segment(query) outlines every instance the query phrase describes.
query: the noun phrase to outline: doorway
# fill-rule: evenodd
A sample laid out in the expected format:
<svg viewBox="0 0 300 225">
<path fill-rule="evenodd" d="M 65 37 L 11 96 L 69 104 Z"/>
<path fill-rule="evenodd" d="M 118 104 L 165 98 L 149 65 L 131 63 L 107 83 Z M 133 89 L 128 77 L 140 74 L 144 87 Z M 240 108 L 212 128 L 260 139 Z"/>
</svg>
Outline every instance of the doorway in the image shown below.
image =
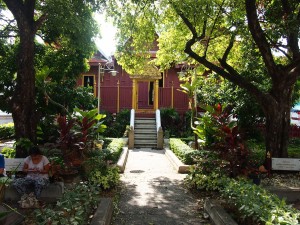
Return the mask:
<svg viewBox="0 0 300 225">
<path fill-rule="evenodd" d="M 153 81 L 138 81 L 137 84 L 138 94 L 138 102 L 137 109 L 154 109 L 154 88 Z"/>
</svg>

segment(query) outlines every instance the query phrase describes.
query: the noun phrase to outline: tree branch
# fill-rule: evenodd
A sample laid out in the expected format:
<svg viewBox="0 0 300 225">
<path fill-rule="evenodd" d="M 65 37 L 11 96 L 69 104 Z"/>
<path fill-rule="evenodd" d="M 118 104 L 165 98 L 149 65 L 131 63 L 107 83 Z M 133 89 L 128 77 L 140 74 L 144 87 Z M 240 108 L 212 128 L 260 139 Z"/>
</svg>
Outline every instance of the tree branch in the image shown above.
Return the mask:
<svg viewBox="0 0 300 225">
<path fill-rule="evenodd" d="M 228 56 L 230 52 L 233 47 L 235 38 L 235 34 L 234 33 L 231 37 L 229 44 L 226 49 L 221 60 L 220 58 L 219 61 L 221 64 L 222 66 L 222 63 L 226 63 Z"/>
<path fill-rule="evenodd" d="M 43 14 L 43 16 L 42 14 L 40 18 L 39 16 L 39 19 L 35 22 L 34 27 L 34 33 L 38 32 L 37 31 L 42 25 L 46 19 L 48 15 L 47 14 Z"/>
<path fill-rule="evenodd" d="M 226 63 L 226 60 L 232 47 L 233 47 L 234 35 L 233 35 L 229 44 L 222 58 L 222 64 L 223 68 L 209 61 L 204 57 L 199 55 L 192 50 L 192 47 L 198 40 L 196 31 L 190 22 L 182 13 L 177 13 L 193 34 L 193 37 L 187 41 L 184 52 L 188 54 L 188 55 L 199 63 L 203 65 L 207 68 L 213 71 L 224 78 L 243 88 L 251 93 L 256 100 L 262 105 L 267 101 L 272 101 L 271 96 L 262 92 L 254 85 L 243 77 L 232 67 Z M 205 37 L 206 23 L 204 23 L 202 35 L 199 37 Z M 227 71 L 223 70 L 226 69 Z"/>
<path fill-rule="evenodd" d="M 270 76 L 274 77 L 277 76 L 277 72 L 276 65 L 273 58 L 270 48 L 269 44 L 266 39 L 265 35 L 260 25 L 258 20 L 258 16 L 256 10 L 256 1 L 254 0 L 245 0 L 246 7 L 246 11 L 248 23 L 248 26 L 252 36 L 255 42 L 258 47 L 263 59 L 266 66 L 268 72 Z"/>
<path fill-rule="evenodd" d="M 288 45 L 290 48 L 290 50 L 293 55 L 293 59 L 296 59 L 300 57 L 298 42 L 299 27 L 298 25 L 296 29 L 295 27 L 291 28 L 290 29 L 291 25 L 287 23 L 293 20 L 293 9 L 292 9 L 290 4 L 289 1 L 283 0 L 281 0 L 281 3 L 283 8 L 284 14 L 286 17 L 287 18 L 283 21 L 287 22 L 286 24 L 286 28 L 287 28 L 289 32 L 287 35 L 287 39 Z M 297 20 L 299 26 L 300 21 L 300 8 L 297 16 Z"/>
<path fill-rule="evenodd" d="M 207 44 L 204 52 L 204 56 L 205 58 L 209 47 L 209 43 L 211 39 L 212 34 L 216 24 L 217 20 L 219 17 L 222 11 L 225 0 L 223 0 L 219 8 L 219 10 L 216 17 L 215 17 L 211 31 L 208 37 Z"/>
</svg>

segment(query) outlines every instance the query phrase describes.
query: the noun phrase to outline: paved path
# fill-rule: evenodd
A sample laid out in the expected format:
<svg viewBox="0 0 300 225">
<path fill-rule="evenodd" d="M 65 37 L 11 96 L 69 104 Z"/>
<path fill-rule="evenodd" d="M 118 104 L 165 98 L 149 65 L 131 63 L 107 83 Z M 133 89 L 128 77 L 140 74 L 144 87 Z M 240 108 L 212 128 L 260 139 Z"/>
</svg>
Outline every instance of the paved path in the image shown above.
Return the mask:
<svg viewBox="0 0 300 225">
<path fill-rule="evenodd" d="M 124 174 L 121 175 L 121 189 L 119 205 L 119 212 L 115 213 L 112 224 L 116 225 L 199 225 L 210 224 L 209 221 L 203 218 L 203 213 L 199 208 L 197 201 L 182 185 L 183 180 L 186 175 L 177 173 L 172 166 L 164 154 L 164 150 L 138 149 L 130 150 Z"/>
</svg>

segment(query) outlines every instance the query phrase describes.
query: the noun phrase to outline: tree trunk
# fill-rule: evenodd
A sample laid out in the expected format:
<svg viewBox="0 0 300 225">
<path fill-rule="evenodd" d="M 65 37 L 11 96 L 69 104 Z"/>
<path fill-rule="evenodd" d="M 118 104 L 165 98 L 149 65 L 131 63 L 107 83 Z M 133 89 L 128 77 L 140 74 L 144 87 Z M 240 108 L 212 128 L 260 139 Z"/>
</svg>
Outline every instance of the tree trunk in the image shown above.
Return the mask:
<svg viewBox="0 0 300 225">
<path fill-rule="evenodd" d="M 35 83 L 34 60 L 34 36 L 31 32 L 30 33 L 31 29 L 26 27 L 27 28 L 20 29 L 20 44 L 18 56 L 18 63 L 17 77 L 16 88 L 12 100 L 12 114 L 14 122 L 16 139 L 18 140 L 21 138 L 28 138 L 31 142 L 36 143 L 36 136 L 37 120 L 36 116 L 35 93 Z M 28 155 L 27 150 L 21 146 L 17 146 L 16 157 L 24 157 Z"/>
<path fill-rule="evenodd" d="M 271 155 L 271 157 L 277 157 L 281 158 L 288 157 L 289 130 L 290 130 L 290 119 L 291 99 L 292 87 L 288 87 L 288 85 L 285 85 L 285 89 L 281 89 L 281 92 L 277 91 L 272 91 L 276 94 L 271 94 L 275 100 L 274 102 L 267 102 L 262 106 L 264 110 L 266 119 L 266 135 L 265 133 L 266 141 L 266 154 L 269 152 Z"/>
<path fill-rule="evenodd" d="M 31 142 L 36 143 L 36 138 L 37 120 L 36 115 L 35 92 L 35 82 L 34 59 L 34 48 L 35 46 L 34 41 L 36 30 L 34 18 L 34 14 L 35 0 L 22 1 L 16 0 L 4 0 L 8 8 L 12 13 L 17 22 L 18 29 L 20 40 L 17 59 L 17 74 L 15 91 L 12 98 L 12 114 L 14 122 L 16 139 L 18 142 L 22 138 L 28 138 Z M 16 157 L 24 157 L 28 155 L 26 147 L 19 143 L 16 150 Z"/>
<path fill-rule="evenodd" d="M 286 107 L 279 108 L 279 107 L 274 108 L 273 106 L 270 106 L 267 113 L 266 114 L 266 132 L 265 136 L 266 140 L 266 154 L 269 152 L 271 155 L 271 157 L 288 157 L 288 151 L 287 153 L 289 137 L 290 117 L 290 109 Z"/>
</svg>

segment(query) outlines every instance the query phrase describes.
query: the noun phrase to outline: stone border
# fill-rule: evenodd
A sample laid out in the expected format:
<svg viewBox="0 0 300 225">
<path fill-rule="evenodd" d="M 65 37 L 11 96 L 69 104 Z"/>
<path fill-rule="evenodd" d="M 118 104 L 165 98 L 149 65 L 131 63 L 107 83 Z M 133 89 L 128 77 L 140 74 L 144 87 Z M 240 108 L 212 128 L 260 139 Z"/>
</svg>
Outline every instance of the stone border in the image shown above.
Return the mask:
<svg viewBox="0 0 300 225">
<path fill-rule="evenodd" d="M 98 207 L 90 224 L 91 225 L 110 225 L 112 217 L 113 211 L 113 202 L 112 198 L 101 198 L 100 201 L 100 203 Z"/>
<path fill-rule="evenodd" d="M 238 225 L 224 209 L 218 202 L 217 200 L 210 199 L 206 199 L 204 206 L 204 210 L 208 213 L 211 220 L 213 221 L 214 225 Z"/>
<path fill-rule="evenodd" d="M 165 150 L 165 154 L 174 167 L 177 171 L 179 173 L 188 173 L 189 171 L 189 169 L 190 165 L 187 165 L 181 162 L 175 154 L 170 149 L 166 148 Z"/>
<path fill-rule="evenodd" d="M 285 199 L 287 203 L 289 202 L 293 202 L 299 200 L 300 200 L 300 188 L 296 188 L 282 187 L 278 187 L 266 186 L 262 185 L 261 187 L 262 187 L 272 193 L 277 195 L 280 199 Z"/>
<path fill-rule="evenodd" d="M 119 168 L 120 172 L 120 173 L 124 173 L 125 168 L 129 152 L 128 147 L 123 147 L 122 153 L 121 154 L 117 163 L 117 167 Z"/>
</svg>

